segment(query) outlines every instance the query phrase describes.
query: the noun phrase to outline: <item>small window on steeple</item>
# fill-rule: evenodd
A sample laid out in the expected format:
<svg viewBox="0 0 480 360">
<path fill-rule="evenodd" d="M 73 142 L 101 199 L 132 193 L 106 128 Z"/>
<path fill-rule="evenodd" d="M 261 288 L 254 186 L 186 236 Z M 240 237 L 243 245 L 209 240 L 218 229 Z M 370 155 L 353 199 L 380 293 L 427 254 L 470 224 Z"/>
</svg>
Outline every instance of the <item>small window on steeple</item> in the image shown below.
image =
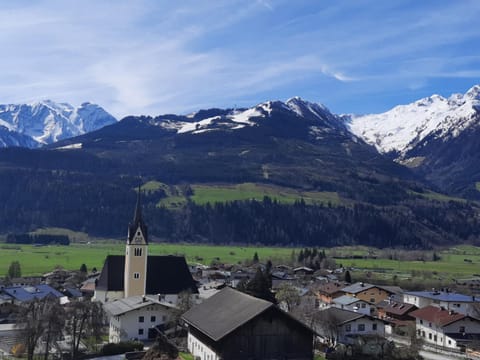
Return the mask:
<svg viewBox="0 0 480 360">
<path fill-rule="evenodd" d="M 137 231 L 137 236 L 141 236 L 141 235 L 140 231 Z"/>
<path fill-rule="evenodd" d="M 134 251 L 134 256 L 142 256 L 142 248 L 135 248 Z"/>
</svg>

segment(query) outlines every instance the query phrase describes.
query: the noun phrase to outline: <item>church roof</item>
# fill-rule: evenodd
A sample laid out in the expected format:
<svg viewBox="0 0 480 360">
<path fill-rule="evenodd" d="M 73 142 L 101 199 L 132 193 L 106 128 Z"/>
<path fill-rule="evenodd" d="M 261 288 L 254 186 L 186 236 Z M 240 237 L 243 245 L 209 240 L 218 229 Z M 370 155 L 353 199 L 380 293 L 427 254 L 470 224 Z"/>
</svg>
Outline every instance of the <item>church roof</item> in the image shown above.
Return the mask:
<svg viewBox="0 0 480 360">
<path fill-rule="evenodd" d="M 188 290 L 194 293 L 199 293 L 189 270 L 184 257 L 176 256 L 148 256 L 147 265 L 146 294 L 177 294 L 183 291 Z M 124 291 L 125 256 L 121 255 L 110 255 L 106 258 L 99 280 L 95 289 L 109 291 Z"/>
</svg>

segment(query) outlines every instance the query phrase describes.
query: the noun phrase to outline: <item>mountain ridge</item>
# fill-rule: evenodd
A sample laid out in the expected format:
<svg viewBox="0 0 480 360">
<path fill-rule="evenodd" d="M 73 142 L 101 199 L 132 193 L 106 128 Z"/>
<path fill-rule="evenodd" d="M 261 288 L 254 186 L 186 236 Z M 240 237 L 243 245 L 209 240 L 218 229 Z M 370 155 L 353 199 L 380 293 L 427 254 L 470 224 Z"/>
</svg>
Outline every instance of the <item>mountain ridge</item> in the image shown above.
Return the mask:
<svg viewBox="0 0 480 360">
<path fill-rule="evenodd" d="M 85 102 L 78 107 L 74 107 L 67 103 L 57 103 L 50 100 L 45 100 L 29 104 L 14 104 L 0 105 L 0 143 L 0 147 L 15 146 L 33 148 L 56 142 L 63 139 L 83 134 L 92 131 L 109 124 L 116 122 L 115 118 L 98 105 Z"/>
</svg>

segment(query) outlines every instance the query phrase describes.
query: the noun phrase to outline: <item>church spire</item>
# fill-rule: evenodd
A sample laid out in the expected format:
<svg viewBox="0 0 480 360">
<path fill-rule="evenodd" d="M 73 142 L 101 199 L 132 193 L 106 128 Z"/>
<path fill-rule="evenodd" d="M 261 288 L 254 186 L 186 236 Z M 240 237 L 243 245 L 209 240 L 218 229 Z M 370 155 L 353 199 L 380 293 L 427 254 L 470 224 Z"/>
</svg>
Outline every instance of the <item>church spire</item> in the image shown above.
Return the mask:
<svg viewBox="0 0 480 360">
<path fill-rule="evenodd" d="M 143 220 L 141 204 L 141 186 L 139 183 L 137 195 L 137 200 L 134 215 L 133 222 L 129 223 L 128 234 L 128 243 L 130 244 L 135 236 L 138 235 L 138 231 L 141 231 L 141 235 L 143 236 L 145 243 L 148 244 L 148 240 L 147 227 Z"/>
</svg>

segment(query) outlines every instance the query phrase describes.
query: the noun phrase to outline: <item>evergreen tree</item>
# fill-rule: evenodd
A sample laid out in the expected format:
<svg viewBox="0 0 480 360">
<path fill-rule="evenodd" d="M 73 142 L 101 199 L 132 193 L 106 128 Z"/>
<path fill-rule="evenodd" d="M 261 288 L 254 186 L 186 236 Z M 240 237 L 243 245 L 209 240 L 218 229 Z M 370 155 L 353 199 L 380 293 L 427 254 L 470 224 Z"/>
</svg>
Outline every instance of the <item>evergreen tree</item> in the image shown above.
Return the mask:
<svg viewBox="0 0 480 360">
<path fill-rule="evenodd" d="M 257 252 L 255 252 L 253 258 L 253 260 L 252 260 L 254 264 L 258 264 L 259 260 L 259 258 Z"/>
<path fill-rule="evenodd" d="M 87 273 L 87 268 L 86 264 L 82 263 L 82 264 L 80 268 L 80 272 L 83 273 Z"/>
<path fill-rule="evenodd" d="M 352 283 L 352 280 L 351 275 L 348 269 L 345 273 L 345 277 L 344 279 L 346 283 Z"/>
<path fill-rule="evenodd" d="M 8 269 L 7 276 L 7 277 L 11 279 L 14 278 L 20 278 L 21 276 L 21 267 L 19 261 L 12 261 Z"/>
</svg>

